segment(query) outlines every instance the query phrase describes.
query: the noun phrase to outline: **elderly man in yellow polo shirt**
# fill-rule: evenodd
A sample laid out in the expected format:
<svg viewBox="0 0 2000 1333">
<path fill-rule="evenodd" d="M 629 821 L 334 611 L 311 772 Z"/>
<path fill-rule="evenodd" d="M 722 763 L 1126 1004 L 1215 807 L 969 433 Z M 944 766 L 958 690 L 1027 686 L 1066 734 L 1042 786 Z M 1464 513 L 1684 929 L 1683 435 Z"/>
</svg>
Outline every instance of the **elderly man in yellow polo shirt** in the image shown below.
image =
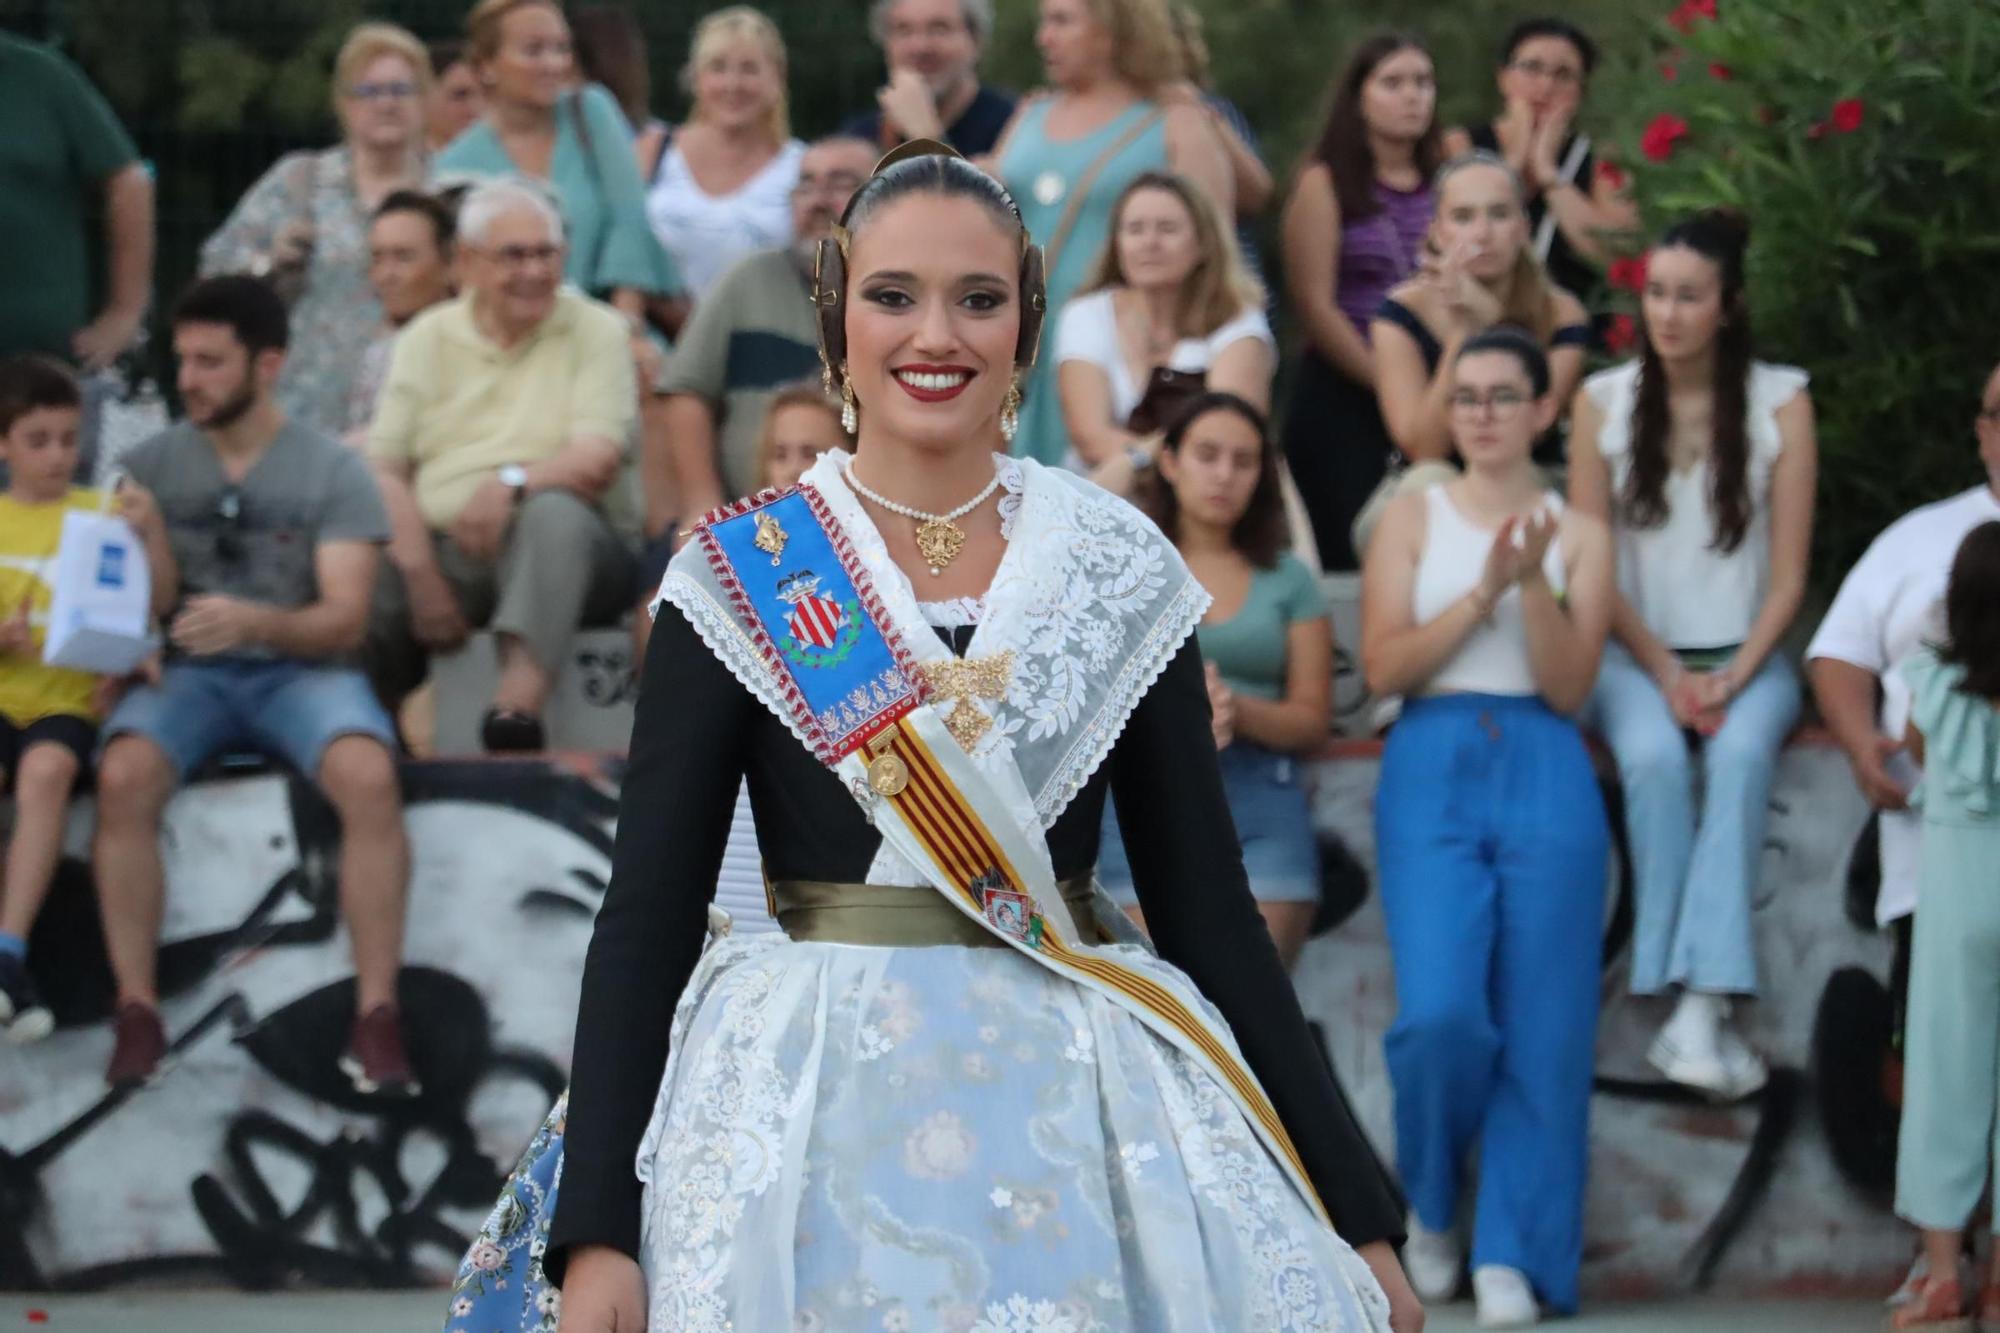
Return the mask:
<svg viewBox="0 0 2000 1333">
<path fill-rule="evenodd" d="M 540 749 L 544 741 L 540 715 L 571 638 L 582 623 L 612 623 L 630 601 L 636 559 L 622 533 L 636 529 L 624 474 L 638 408 L 627 321 L 618 311 L 561 284 L 566 251 L 561 216 L 543 195 L 523 182 L 499 181 L 476 187 L 462 203 L 459 225 L 462 295 L 417 317 L 398 335 L 368 441 L 391 517 L 392 537 L 372 608 L 367 654 L 370 673 L 386 700 L 397 702 L 425 678 L 429 653 L 453 650 L 478 626 L 490 625 L 498 640 L 502 670 L 482 733 L 489 752 Z"/>
</svg>

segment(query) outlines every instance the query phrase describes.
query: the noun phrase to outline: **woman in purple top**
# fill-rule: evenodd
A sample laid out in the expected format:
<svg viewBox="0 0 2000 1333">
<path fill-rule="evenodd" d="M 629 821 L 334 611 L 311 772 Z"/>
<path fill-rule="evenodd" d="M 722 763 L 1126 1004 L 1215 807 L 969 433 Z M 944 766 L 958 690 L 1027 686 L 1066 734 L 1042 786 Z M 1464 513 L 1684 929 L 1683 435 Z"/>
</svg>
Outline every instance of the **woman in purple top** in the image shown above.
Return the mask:
<svg viewBox="0 0 2000 1333">
<path fill-rule="evenodd" d="M 1284 212 L 1282 235 L 1287 286 L 1308 338 L 1285 415 L 1282 444 L 1327 570 L 1352 570 L 1359 565 L 1349 534 L 1352 522 L 1385 473 L 1392 448 L 1377 405 L 1368 328 L 1386 292 L 1415 273 L 1432 210 L 1430 180 L 1442 158 L 1432 57 L 1417 37 L 1390 31 L 1363 41 L 1339 77 L 1331 111 L 1316 147 L 1300 172 Z"/>
</svg>

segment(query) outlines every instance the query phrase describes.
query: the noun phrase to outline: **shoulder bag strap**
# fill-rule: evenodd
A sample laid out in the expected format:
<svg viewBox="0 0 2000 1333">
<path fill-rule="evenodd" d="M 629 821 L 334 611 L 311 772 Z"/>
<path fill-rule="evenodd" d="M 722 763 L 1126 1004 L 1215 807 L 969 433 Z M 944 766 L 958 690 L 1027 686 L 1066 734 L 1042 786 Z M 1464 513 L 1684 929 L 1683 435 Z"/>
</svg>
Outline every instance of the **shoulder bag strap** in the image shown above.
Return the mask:
<svg viewBox="0 0 2000 1333">
<path fill-rule="evenodd" d="M 1099 153 L 1071 187 L 1068 205 L 1044 248 L 1046 273 L 1056 272 L 1062 249 L 1079 221 L 1081 211 L 1091 186 L 1115 158 L 1165 116 L 1164 109 L 1155 107 L 1150 113 L 1140 118 Z"/>
</svg>

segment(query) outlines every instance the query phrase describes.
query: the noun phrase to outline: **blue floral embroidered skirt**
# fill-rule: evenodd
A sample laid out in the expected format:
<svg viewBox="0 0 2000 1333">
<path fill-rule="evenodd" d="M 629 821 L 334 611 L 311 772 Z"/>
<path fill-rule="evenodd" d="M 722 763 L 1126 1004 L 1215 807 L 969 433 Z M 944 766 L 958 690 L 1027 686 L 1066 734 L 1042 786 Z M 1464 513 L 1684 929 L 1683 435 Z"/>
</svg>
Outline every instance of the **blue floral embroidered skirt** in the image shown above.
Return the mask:
<svg viewBox="0 0 2000 1333">
<path fill-rule="evenodd" d="M 1244 1333 L 1386 1333 L 1389 1308 L 1366 1265 L 1323 1224 L 1255 1137 L 1235 1104 L 1203 1070 L 1113 1003 L 1004 948 L 893 948 L 799 942 L 768 935 L 725 939 L 711 947 L 681 997 L 659 1099 L 634 1165 L 645 1186 L 641 1253 L 652 1329 L 667 1333 Z M 447 1333 L 554 1332 L 560 1296 L 542 1282 L 541 1261 L 559 1182 L 564 1102 L 558 1102 L 466 1258 L 453 1291 Z M 1126 961 L 1156 971 L 1169 965 L 1134 947 Z"/>
</svg>

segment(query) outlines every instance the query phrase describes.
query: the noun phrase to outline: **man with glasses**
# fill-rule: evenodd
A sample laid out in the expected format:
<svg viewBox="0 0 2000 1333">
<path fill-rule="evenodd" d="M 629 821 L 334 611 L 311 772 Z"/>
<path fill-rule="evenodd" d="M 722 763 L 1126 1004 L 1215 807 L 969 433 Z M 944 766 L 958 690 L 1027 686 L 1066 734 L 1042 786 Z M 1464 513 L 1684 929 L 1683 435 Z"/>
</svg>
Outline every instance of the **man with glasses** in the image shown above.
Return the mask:
<svg viewBox="0 0 2000 1333">
<path fill-rule="evenodd" d="M 382 501 L 364 460 L 349 448 L 288 418 L 272 396 L 288 343 L 288 311 L 268 285 L 246 274 L 203 279 L 183 297 L 171 321 L 185 420 L 128 453 L 123 467 L 155 499 L 172 557 L 153 570 L 157 605 L 171 606 L 164 668 L 157 683 L 133 688 L 108 719 L 98 779 L 96 879 L 117 1001 L 109 1084 L 129 1088 L 153 1078 L 167 1050 L 155 969 L 165 887 L 159 840 L 163 809 L 176 787 L 225 750 L 248 747 L 284 761 L 319 784 L 341 819 L 340 904 L 353 945 L 358 1005 L 340 1066 L 362 1094 L 414 1096 L 418 1086 L 404 1048 L 397 997 L 409 855 L 397 779 L 393 725 L 353 660 L 360 647 L 379 548 L 390 532 Z"/>
<path fill-rule="evenodd" d="M 419 314 L 397 337 L 368 439 L 392 525 L 388 564 L 377 584 L 367 643 L 368 672 L 385 699 L 397 703 L 428 675 L 429 654 L 457 648 L 474 628 L 489 627 L 497 639 L 501 672 L 481 733 L 489 752 L 536 751 L 546 746 L 541 715 L 579 627 L 614 623 L 630 603 L 637 522 L 624 477 L 639 407 L 627 323 L 617 310 L 562 284 L 566 252 L 562 218 L 545 194 L 520 181 L 500 180 L 474 187 L 460 206 L 458 244 L 462 295 Z"/>
<path fill-rule="evenodd" d="M 889 79 L 877 94 L 877 107 L 852 118 L 842 130 L 887 150 L 913 138 L 943 139 L 969 158 L 990 154 L 1013 114 L 1016 99 L 981 83 L 977 71 L 984 43 L 993 28 L 992 0 L 876 0 L 871 10 L 871 28 L 886 57 Z"/>
<path fill-rule="evenodd" d="M 654 513 L 654 497 L 648 496 L 649 576 L 655 584 L 664 567 L 674 528 L 762 485 L 756 473 L 756 443 L 768 403 L 779 387 L 816 373 L 819 369 L 810 280 L 818 242 L 830 234 L 851 195 L 868 176 L 879 154 L 874 144 L 847 135 L 814 142 L 801 159 L 799 180 L 792 197 L 793 244 L 789 249 L 761 251 L 738 261 L 698 305 L 658 386 L 667 396 L 667 433 L 680 486 L 682 514 Z"/>
</svg>

